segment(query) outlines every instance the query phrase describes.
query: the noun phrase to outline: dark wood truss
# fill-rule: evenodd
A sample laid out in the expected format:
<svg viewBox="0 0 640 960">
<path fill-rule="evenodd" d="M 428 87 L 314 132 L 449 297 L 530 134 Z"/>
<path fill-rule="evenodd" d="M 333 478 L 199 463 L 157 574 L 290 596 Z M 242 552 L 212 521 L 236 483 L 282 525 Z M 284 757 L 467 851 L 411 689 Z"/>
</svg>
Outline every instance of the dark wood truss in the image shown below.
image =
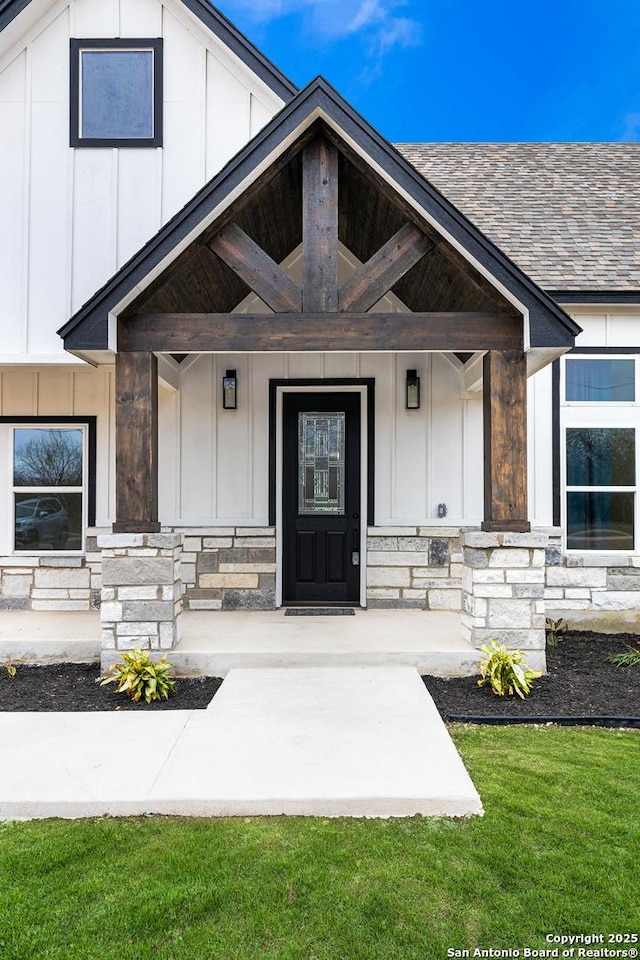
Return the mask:
<svg viewBox="0 0 640 960">
<path fill-rule="evenodd" d="M 301 139 L 131 303 L 119 320 L 116 371 L 117 521 L 113 528 L 122 531 L 157 529 L 157 378 L 154 353 L 186 354 L 190 352 L 428 350 L 468 353 L 486 350 L 484 389 L 485 429 L 485 529 L 527 530 L 526 461 L 526 379 L 522 317 L 456 248 L 328 128 L 307 130 Z M 340 244 L 352 252 L 360 264 L 346 281 L 339 283 Z M 251 291 L 273 312 L 245 314 L 232 312 Z M 281 265 L 302 244 L 302 280 L 298 284 Z M 408 312 L 369 312 L 390 291 L 402 301 Z"/>
</svg>

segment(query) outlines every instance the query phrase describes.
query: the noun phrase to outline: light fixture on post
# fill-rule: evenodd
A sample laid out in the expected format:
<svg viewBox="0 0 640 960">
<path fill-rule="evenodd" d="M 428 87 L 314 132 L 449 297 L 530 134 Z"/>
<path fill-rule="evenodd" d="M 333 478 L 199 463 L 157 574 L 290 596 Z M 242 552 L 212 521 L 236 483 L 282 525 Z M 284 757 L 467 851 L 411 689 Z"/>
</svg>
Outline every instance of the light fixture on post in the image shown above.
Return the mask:
<svg viewBox="0 0 640 960">
<path fill-rule="evenodd" d="M 417 369 L 408 369 L 406 372 L 406 409 L 411 410 L 420 408 L 420 378 L 417 374 Z"/>
<path fill-rule="evenodd" d="M 228 370 L 222 380 L 223 409 L 229 410 L 233 410 L 237 409 L 237 382 L 236 369 Z"/>
</svg>

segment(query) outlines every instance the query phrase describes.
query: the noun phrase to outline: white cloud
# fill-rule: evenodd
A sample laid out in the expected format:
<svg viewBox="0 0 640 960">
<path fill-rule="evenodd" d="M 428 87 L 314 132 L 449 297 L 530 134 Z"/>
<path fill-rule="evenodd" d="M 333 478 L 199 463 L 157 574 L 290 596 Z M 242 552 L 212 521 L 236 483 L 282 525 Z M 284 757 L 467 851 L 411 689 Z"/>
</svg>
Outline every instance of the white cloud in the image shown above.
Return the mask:
<svg viewBox="0 0 640 960">
<path fill-rule="evenodd" d="M 422 40 L 420 23 L 402 14 L 411 0 L 227 0 L 224 11 L 233 16 L 233 8 L 245 11 L 257 21 L 266 22 L 291 14 L 304 14 L 308 16 L 307 28 L 322 39 L 339 39 L 360 37 L 366 41 L 371 55 L 379 57 L 393 47 L 417 46 Z"/>
</svg>

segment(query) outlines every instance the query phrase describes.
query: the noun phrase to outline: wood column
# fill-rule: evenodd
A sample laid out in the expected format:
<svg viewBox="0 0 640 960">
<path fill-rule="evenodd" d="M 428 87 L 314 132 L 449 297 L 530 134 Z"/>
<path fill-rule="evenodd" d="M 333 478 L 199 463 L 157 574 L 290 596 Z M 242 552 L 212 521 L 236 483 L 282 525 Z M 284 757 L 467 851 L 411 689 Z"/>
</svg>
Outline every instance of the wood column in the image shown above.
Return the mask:
<svg viewBox="0 0 640 960">
<path fill-rule="evenodd" d="M 313 313 L 337 312 L 338 308 L 338 156 L 336 148 L 326 140 L 318 138 L 304 148 L 303 157 L 303 311 Z"/>
<path fill-rule="evenodd" d="M 158 517 L 158 392 L 157 357 L 149 351 L 119 352 L 116 357 L 115 397 L 116 401 L 116 521 L 113 525 L 113 533 L 160 532 Z"/>
<path fill-rule="evenodd" d="M 528 532 L 531 527 L 528 519 L 527 486 L 527 400 L 526 357 L 522 351 L 509 351 L 489 350 L 484 358 L 483 376 L 484 456 L 485 515 L 482 530 L 498 532 Z"/>
</svg>

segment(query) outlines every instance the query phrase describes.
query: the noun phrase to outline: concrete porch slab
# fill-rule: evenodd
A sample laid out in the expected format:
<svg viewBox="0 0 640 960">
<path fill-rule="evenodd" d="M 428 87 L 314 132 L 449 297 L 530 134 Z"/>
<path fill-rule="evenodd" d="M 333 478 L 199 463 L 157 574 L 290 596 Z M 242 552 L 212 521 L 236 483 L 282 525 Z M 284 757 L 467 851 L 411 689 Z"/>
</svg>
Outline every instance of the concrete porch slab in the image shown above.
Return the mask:
<svg viewBox="0 0 640 960">
<path fill-rule="evenodd" d="M 93 662 L 99 660 L 101 644 L 100 611 L 28 611 L 0 611 L 0 662 L 9 658 L 26 663 L 68 662 Z"/>
<path fill-rule="evenodd" d="M 0 818 L 71 817 L 149 813 L 201 816 L 278 815 L 382 817 L 421 814 L 427 816 L 466 816 L 483 813 L 480 799 L 440 717 L 416 670 L 408 667 L 234 669 L 207 711 L 159 713 L 57 714 L 0 714 L 0 737 L 3 743 L 3 776 L 0 781 Z M 144 749 L 130 750 L 131 743 L 146 745 Z"/>
<path fill-rule="evenodd" d="M 175 648 L 167 652 L 177 675 L 226 676 L 231 669 L 246 668 L 349 666 L 411 666 L 423 673 L 441 676 L 476 675 L 481 654 L 462 639 L 459 613 L 446 611 L 394 610 L 356 610 L 354 616 L 286 616 L 284 609 L 271 611 L 188 611 L 182 614 L 182 639 Z M 23 663 L 92 662 L 101 659 L 101 627 L 99 611 L 81 612 L 1 611 L 0 616 L 0 662 L 9 658 Z M 102 651 L 102 670 L 120 657 L 116 651 Z"/>
<path fill-rule="evenodd" d="M 462 639 L 459 612 L 356 609 L 354 616 L 286 616 L 284 608 L 273 611 L 253 611 L 187 612 L 182 617 L 182 639 L 169 655 L 179 674 L 223 676 L 238 668 L 377 666 L 410 666 L 423 673 L 445 676 L 476 675 L 481 654 Z"/>
</svg>

